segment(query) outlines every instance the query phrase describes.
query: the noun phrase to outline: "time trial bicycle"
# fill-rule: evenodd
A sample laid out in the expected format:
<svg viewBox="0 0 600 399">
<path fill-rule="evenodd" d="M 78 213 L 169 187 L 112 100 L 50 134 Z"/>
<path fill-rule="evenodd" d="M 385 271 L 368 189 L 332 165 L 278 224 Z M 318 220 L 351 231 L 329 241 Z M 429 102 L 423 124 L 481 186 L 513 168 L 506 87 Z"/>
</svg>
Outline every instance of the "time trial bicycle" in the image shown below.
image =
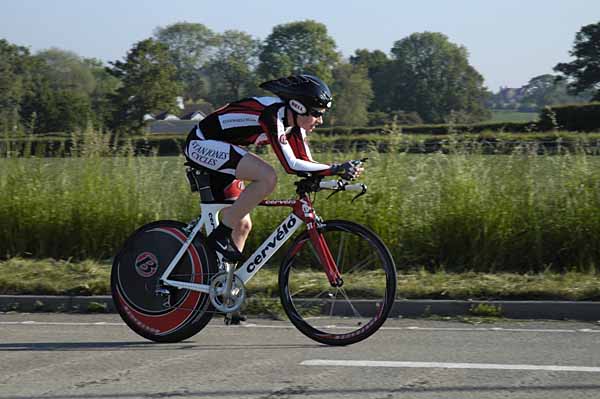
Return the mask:
<svg viewBox="0 0 600 399">
<path fill-rule="evenodd" d="M 234 201 L 215 202 L 210 189 L 210 170 L 186 163 L 191 189 L 200 193 L 201 216 L 189 223 L 167 220 L 153 222 L 138 229 L 128 238 L 114 259 L 111 274 L 111 292 L 116 307 L 123 320 L 138 335 L 157 342 L 177 342 L 193 336 L 206 326 L 216 312 L 230 314 L 239 310 L 246 298 L 246 284 L 302 226 L 306 226 L 287 249 L 279 270 L 279 294 L 282 306 L 289 319 L 298 330 L 313 340 L 329 345 L 349 345 L 365 339 L 377 331 L 387 318 L 394 302 L 397 281 L 394 260 L 382 240 L 370 229 L 354 222 L 342 220 L 321 220 L 312 205 L 317 192 L 323 190 L 359 192 L 353 200 L 367 192 L 367 185 L 341 180 L 325 180 L 318 176 L 305 176 L 296 183 L 297 198 L 285 200 L 264 200 L 260 205 L 270 207 L 289 207 L 293 210 L 247 260 L 237 267 L 207 246 L 205 237 L 219 224 L 219 211 Z"/>
</svg>

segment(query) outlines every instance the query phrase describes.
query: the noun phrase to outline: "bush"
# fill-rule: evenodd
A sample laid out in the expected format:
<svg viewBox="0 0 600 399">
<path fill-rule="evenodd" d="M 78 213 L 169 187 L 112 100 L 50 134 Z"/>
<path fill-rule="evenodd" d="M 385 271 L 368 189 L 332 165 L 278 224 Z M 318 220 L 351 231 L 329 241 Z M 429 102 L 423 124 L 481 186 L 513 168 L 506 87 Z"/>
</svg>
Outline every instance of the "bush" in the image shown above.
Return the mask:
<svg viewBox="0 0 600 399">
<path fill-rule="evenodd" d="M 541 130 L 551 130 L 562 129 L 570 131 L 591 132 L 596 131 L 600 131 L 600 102 L 588 103 L 590 104 L 546 107 L 541 111 L 539 124 Z"/>
<path fill-rule="evenodd" d="M 368 115 L 369 120 L 368 125 L 371 126 L 380 126 L 388 124 L 395 123 L 401 125 L 419 125 L 424 123 L 421 118 L 417 112 L 413 112 L 395 111 L 389 113 L 377 111 L 378 112 L 370 112 Z"/>
</svg>

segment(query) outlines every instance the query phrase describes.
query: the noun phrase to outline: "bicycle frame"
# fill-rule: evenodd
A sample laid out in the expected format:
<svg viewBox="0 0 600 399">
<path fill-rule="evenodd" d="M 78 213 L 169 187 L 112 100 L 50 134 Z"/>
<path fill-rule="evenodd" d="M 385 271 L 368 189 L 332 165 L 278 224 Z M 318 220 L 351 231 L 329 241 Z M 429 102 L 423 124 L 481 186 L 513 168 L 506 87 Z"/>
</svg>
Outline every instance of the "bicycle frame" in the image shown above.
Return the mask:
<svg viewBox="0 0 600 399">
<path fill-rule="evenodd" d="M 307 194 L 298 199 L 286 200 L 266 200 L 261 202 L 260 206 L 279 207 L 284 206 L 291 207 L 292 211 L 242 265 L 238 267 L 235 273 L 245 284 L 252 278 L 296 231 L 304 224 L 308 227 L 308 233 L 327 276 L 332 286 L 339 286 L 342 280 L 332 255 L 323 237 L 319 232 L 320 220 L 315 212 L 311 201 Z M 194 226 L 187 239 L 161 276 L 160 281 L 164 286 L 170 286 L 178 288 L 182 288 L 205 293 L 209 293 L 210 285 L 170 280 L 168 277 L 202 228 L 204 226 L 207 237 L 218 225 L 218 215 L 220 211 L 231 205 L 226 203 L 201 203 L 201 216 Z M 222 263 L 222 256 L 217 253 L 219 259 Z"/>
</svg>

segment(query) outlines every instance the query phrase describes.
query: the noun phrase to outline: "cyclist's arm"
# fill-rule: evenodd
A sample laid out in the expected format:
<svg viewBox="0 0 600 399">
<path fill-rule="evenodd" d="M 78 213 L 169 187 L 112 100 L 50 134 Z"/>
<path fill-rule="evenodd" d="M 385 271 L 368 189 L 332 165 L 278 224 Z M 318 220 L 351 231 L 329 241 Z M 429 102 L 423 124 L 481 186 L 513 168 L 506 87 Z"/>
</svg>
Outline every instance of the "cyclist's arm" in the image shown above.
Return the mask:
<svg viewBox="0 0 600 399">
<path fill-rule="evenodd" d="M 307 173 L 323 175 L 330 175 L 331 165 L 320 163 L 313 161 L 301 135 L 295 134 L 286 135 L 283 120 L 285 116 L 285 106 L 275 106 L 266 108 L 259 120 L 268 137 L 270 143 L 276 155 L 287 173 L 294 174 L 303 173 Z"/>
</svg>

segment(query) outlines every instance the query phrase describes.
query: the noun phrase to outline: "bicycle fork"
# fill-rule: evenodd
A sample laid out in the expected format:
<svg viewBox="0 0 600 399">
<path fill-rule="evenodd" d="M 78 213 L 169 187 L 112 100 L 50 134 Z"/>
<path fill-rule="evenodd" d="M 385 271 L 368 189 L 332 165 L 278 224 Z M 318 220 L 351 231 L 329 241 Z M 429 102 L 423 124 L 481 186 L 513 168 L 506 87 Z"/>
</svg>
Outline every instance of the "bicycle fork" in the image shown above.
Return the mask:
<svg viewBox="0 0 600 399">
<path fill-rule="evenodd" d="M 325 239 L 323 235 L 318 228 L 320 224 L 320 218 L 316 213 L 308 196 L 305 196 L 299 199 L 294 207 L 294 213 L 302 219 L 307 226 L 309 237 L 315 249 L 329 281 L 332 287 L 341 287 L 343 284 L 343 280 L 338 268 Z"/>
</svg>

